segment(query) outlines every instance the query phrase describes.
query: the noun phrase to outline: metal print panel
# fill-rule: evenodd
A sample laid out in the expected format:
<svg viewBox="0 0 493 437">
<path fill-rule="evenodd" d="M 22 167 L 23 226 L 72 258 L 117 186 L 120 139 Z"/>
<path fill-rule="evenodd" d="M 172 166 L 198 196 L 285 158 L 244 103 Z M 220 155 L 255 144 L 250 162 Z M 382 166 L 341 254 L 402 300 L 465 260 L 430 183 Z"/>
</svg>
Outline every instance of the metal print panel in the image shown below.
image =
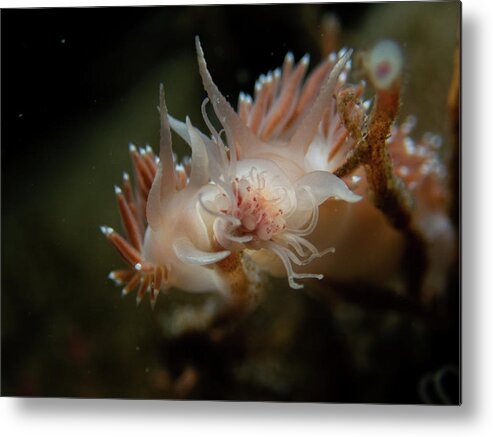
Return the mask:
<svg viewBox="0 0 493 437">
<path fill-rule="evenodd" d="M 459 186 L 460 38 L 460 4 L 456 2 L 396 3 L 3 10 L 2 20 L 2 396 L 13 396 L 375 403 L 460 404 Z"/>
</svg>

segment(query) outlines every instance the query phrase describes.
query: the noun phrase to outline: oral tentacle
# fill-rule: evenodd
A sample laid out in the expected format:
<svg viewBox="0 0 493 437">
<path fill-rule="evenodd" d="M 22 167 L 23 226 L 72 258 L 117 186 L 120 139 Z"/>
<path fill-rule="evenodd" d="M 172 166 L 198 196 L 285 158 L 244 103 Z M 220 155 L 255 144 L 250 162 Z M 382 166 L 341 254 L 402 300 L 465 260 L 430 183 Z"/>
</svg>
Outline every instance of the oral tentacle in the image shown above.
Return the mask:
<svg viewBox="0 0 493 437">
<path fill-rule="evenodd" d="M 204 87 L 212 103 L 219 120 L 224 127 L 230 143 L 239 145 L 241 150 L 251 149 L 253 147 L 262 147 L 261 142 L 242 121 L 238 115 L 233 109 L 229 103 L 221 93 L 213 81 L 211 76 L 208 70 L 203 51 L 198 37 L 196 37 L 196 48 L 200 75 L 201 75 Z"/>
</svg>

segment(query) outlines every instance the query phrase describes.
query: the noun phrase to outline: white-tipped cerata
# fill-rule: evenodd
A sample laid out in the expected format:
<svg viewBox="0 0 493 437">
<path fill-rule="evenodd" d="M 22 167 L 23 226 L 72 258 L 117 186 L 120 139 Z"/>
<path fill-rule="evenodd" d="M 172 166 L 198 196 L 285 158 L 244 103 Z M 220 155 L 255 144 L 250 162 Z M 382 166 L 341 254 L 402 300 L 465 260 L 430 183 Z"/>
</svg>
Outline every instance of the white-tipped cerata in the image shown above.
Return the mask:
<svg viewBox="0 0 493 437">
<path fill-rule="evenodd" d="M 100 228 L 101 232 L 106 236 L 108 236 L 112 233 L 114 232 L 113 228 L 107 226 L 102 225 Z"/>
<path fill-rule="evenodd" d="M 319 95 L 311 108 L 295 132 L 290 141 L 288 147 L 298 149 L 305 152 L 316 133 L 321 120 L 324 113 L 329 106 L 336 86 L 338 78 L 348 60 L 351 56 L 353 50 L 348 50 L 339 60 L 332 70 L 327 80 L 321 89 Z"/>
</svg>

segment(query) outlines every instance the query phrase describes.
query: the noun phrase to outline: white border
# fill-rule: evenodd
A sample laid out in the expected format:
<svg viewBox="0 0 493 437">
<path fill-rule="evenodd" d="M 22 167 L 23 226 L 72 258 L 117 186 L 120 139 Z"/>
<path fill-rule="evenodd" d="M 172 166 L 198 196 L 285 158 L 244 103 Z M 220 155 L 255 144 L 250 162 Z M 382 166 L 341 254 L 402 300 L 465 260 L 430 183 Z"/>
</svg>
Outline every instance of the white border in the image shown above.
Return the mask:
<svg viewBox="0 0 493 437">
<path fill-rule="evenodd" d="M 492 108 L 491 82 L 493 67 L 491 60 L 493 33 L 489 3 L 481 0 L 464 0 L 463 6 L 463 276 L 463 407 L 415 407 L 356 405 L 265 404 L 146 401 L 75 400 L 44 400 L 0 399 L 0 427 L 2 435 L 86 436 L 90 433 L 133 437 L 148 434 L 178 437 L 182 435 L 215 436 L 240 436 L 271 435 L 284 437 L 321 435 L 328 436 L 391 436 L 442 435 L 447 436 L 490 435 L 493 425 L 492 404 L 493 383 L 493 343 L 490 335 L 493 331 L 493 286 L 490 273 L 492 269 L 490 245 L 493 231 L 491 172 L 489 165 L 493 163 Z M 143 2 L 127 1 L 110 2 L 88 1 L 32 1 L 0 0 L 0 7 L 73 6 L 147 4 L 163 4 L 152 0 Z M 213 3 L 204 1 L 191 1 L 187 4 Z M 232 2 L 214 1 L 215 4 Z"/>
</svg>

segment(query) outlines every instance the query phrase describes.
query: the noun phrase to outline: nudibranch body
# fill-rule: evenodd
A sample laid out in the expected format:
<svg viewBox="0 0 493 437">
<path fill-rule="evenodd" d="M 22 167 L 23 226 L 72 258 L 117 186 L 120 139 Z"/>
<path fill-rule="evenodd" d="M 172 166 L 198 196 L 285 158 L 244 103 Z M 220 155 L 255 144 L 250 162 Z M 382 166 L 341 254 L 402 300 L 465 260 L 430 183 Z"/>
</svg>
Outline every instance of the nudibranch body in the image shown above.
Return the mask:
<svg viewBox="0 0 493 437">
<path fill-rule="evenodd" d="M 363 101 L 364 83 L 354 86 L 345 84 L 349 72 L 351 51 L 345 50 L 330 55 L 304 80 L 308 67 L 308 55 L 295 65 L 293 55 L 288 53 L 281 68 L 259 77 L 253 98 L 241 92 L 236 112 L 214 84 L 197 38 L 196 44 L 200 76 L 208 96 L 202 104 L 202 114 L 210 135 L 203 134 L 187 119 L 181 122 L 168 115 L 162 88 L 160 94 L 161 139 L 159 159 L 148 149 L 131 151 L 137 185 L 135 196 L 126 175 L 123 188 L 116 191 L 127 240 L 108 227 L 101 227 L 129 265 L 129 269 L 112 272 L 110 278 L 125 285 L 124 294 L 138 287 L 137 301 L 149 290 L 152 304 L 160 290 L 173 287 L 192 292 L 218 291 L 228 299 L 255 286 L 260 271 L 287 278 L 291 288 L 301 288 L 300 279 L 329 277 L 334 283 L 364 283 L 401 289 L 408 243 L 404 233 L 391 223 L 391 219 L 370 197 L 372 162 L 362 160 L 341 178 L 336 176 L 358 151 L 371 133 L 375 104 Z M 384 147 L 392 170 L 391 183 L 402 183 L 416 201 L 409 224 L 423 235 L 429 260 L 424 280 L 424 294 L 429 297 L 441 290 L 450 262 L 454 239 L 451 224 L 446 214 L 447 192 L 435 149 L 437 137 L 428 137 L 416 147 L 408 136 L 413 123 L 409 121 L 391 131 L 397 106 L 393 116 L 387 119 L 390 137 L 385 134 L 366 147 Z M 369 75 L 377 92 L 376 100 L 387 95 L 399 99 L 399 92 L 392 89 L 400 80 L 402 57 L 395 43 L 385 42 L 378 45 L 368 58 Z M 171 145 L 171 129 L 191 147 L 191 159 L 177 164 Z M 207 116 L 206 107 L 210 101 L 222 129 L 218 132 Z M 338 255 L 323 256 L 336 250 Z"/>
<path fill-rule="evenodd" d="M 322 278 L 321 274 L 294 272 L 293 265 L 305 265 L 335 249 L 329 246 L 320 251 L 306 238 L 317 226 L 320 205 L 330 198 L 343 202 L 357 202 L 361 198 L 350 191 L 344 182 L 328 171 L 329 151 L 325 144 L 315 143 L 316 153 L 313 145 L 316 135 L 339 135 L 339 144 L 346 140 L 339 123 L 334 129 L 330 122 L 334 114 L 326 109 L 332 105 L 333 94 L 350 56 L 350 51 L 332 57 L 319 67 L 302 86 L 302 80 L 308 64 L 306 57 L 295 67 L 291 55 L 287 55 L 283 71 L 269 77 L 259 89 L 255 104 L 248 109 L 248 98 L 243 99 L 237 114 L 216 87 L 207 69 L 203 53 L 197 38 L 197 48 L 200 74 L 217 116 L 226 134 L 225 143 L 206 115 L 204 100 L 202 111 L 211 136 L 204 135 L 187 120 L 184 124 L 167 115 L 162 89 L 160 97 L 161 138 L 159 159 L 154 157 L 151 150 L 131 151 L 138 188 L 134 197 L 127 176 L 124 181 L 124 190 L 116 189 L 127 240 L 108 227 L 101 228 L 130 265 L 130 269 L 112 272 L 109 277 L 125 285 L 124 294 L 138 287 L 137 300 L 150 290 L 152 303 L 161 289 L 175 287 L 192 292 L 216 290 L 228 296 L 234 283 L 220 266 L 236 254 L 246 253 L 260 269 L 279 275 L 279 260 L 292 288 L 303 287 L 295 280 L 305 278 Z M 188 143 L 192 150 L 191 162 L 184 166 L 176 163 L 172 151 L 170 127 Z M 325 147 L 326 155 L 321 163 L 317 160 L 321 147 Z"/>
</svg>

